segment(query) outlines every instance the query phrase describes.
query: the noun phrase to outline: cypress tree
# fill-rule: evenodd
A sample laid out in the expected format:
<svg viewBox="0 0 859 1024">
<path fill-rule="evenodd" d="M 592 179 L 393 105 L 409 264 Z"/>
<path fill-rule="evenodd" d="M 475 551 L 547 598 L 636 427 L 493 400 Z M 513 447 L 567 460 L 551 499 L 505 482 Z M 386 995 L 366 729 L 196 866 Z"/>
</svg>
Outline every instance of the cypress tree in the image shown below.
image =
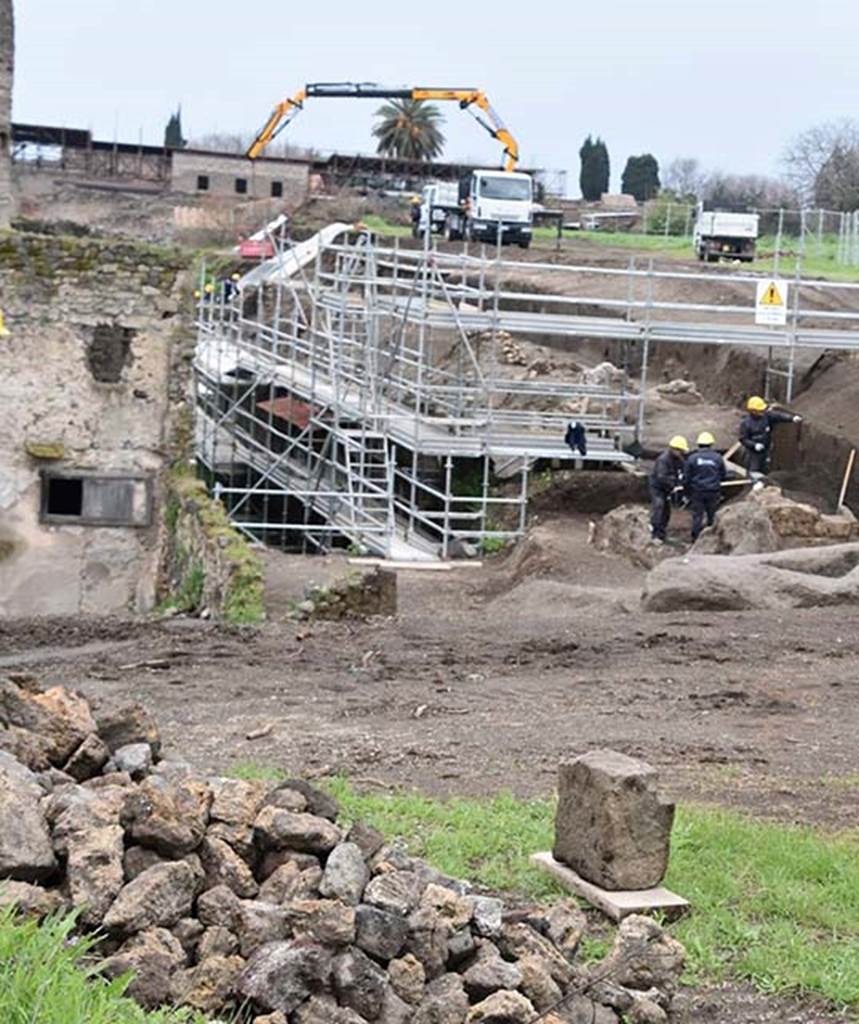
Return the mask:
<svg viewBox="0 0 859 1024">
<path fill-rule="evenodd" d="M 589 135 L 585 140 L 579 152 L 581 161 L 580 182 L 580 187 L 584 200 L 595 201 L 600 199 L 603 193 L 607 192 L 609 187 L 610 167 L 607 147 L 601 138 L 594 139 Z"/>
</svg>

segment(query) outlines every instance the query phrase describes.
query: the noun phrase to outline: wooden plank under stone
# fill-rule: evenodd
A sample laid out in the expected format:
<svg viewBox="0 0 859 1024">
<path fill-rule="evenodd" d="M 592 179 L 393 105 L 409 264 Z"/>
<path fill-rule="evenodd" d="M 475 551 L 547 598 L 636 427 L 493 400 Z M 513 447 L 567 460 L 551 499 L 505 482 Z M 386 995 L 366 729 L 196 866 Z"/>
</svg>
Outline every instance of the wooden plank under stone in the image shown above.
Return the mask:
<svg viewBox="0 0 859 1024">
<path fill-rule="evenodd" d="M 632 914 L 660 911 L 671 921 L 689 911 L 691 905 L 682 897 L 661 886 L 643 890 L 609 891 L 586 881 L 569 867 L 558 861 L 548 851 L 533 854 L 530 859 L 532 863 L 552 876 L 566 888 L 584 899 L 616 922 Z"/>
</svg>

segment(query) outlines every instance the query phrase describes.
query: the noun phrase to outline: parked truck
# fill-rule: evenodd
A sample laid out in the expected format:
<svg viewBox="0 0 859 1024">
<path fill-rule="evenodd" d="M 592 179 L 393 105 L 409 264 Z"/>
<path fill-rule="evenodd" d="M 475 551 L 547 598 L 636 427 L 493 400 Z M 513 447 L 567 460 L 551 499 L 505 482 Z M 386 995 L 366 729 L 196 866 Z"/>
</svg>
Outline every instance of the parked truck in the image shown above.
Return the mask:
<svg viewBox="0 0 859 1024">
<path fill-rule="evenodd" d="M 750 213 L 706 212 L 699 205 L 695 223 L 693 237 L 693 246 L 700 261 L 717 262 L 722 258 L 751 262 L 755 256 L 755 249 L 759 231 L 759 215 Z"/>
<path fill-rule="evenodd" d="M 526 173 L 496 170 L 475 170 L 465 174 L 460 178 L 456 205 L 447 207 L 445 211 L 444 236 L 451 241 L 466 238 L 470 240 L 496 243 L 500 239 L 501 244 L 517 244 L 524 249 L 530 246 L 533 230 L 533 186 L 531 176 Z"/>
</svg>

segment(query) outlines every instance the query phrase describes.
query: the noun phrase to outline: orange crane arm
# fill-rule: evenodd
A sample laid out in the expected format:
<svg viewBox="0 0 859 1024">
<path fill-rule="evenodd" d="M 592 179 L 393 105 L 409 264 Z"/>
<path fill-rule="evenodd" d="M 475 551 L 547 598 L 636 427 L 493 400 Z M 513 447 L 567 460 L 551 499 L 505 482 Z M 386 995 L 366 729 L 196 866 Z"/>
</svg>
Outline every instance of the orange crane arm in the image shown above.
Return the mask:
<svg viewBox="0 0 859 1024">
<path fill-rule="evenodd" d="M 484 92 L 471 88 L 457 88 L 409 87 L 391 88 L 377 85 L 373 83 L 347 83 L 315 83 L 307 85 L 293 97 L 278 104 L 247 152 L 247 156 L 253 159 L 258 157 L 267 144 L 293 119 L 308 97 L 395 98 L 422 101 L 453 101 L 458 103 L 461 109 L 478 108 L 485 117 L 478 114 L 472 114 L 480 125 L 502 144 L 506 155 L 505 171 L 514 171 L 519 158 L 518 144 L 490 103 Z"/>
<path fill-rule="evenodd" d="M 264 126 L 253 141 L 246 154 L 250 159 L 256 159 L 272 139 L 289 124 L 303 107 L 305 96 L 305 90 L 299 90 L 293 97 L 285 99 L 275 107 Z"/>
</svg>

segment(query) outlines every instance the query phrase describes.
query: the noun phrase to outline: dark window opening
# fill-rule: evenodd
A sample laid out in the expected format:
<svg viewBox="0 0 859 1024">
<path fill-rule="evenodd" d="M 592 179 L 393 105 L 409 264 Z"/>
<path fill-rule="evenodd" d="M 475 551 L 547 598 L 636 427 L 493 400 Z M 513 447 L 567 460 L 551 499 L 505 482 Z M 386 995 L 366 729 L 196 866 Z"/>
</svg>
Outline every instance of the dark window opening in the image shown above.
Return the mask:
<svg viewBox="0 0 859 1024">
<path fill-rule="evenodd" d="M 81 525 L 146 527 L 151 524 L 152 508 L 151 481 L 147 476 L 106 476 L 84 473 L 79 476 L 47 473 L 42 475 L 41 518 L 43 522 L 67 522 L 72 519 Z"/>
<path fill-rule="evenodd" d="M 281 198 L 283 195 L 283 182 L 279 181 L 271 181 L 271 198 Z"/>
<path fill-rule="evenodd" d="M 248 182 L 246 178 L 235 178 L 235 192 L 238 194 L 246 194 L 248 190 Z"/>
<path fill-rule="evenodd" d="M 131 342 L 136 332 L 132 329 L 113 324 L 102 324 L 95 327 L 92 339 L 87 348 L 87 361 L 91 374 L 96 381 L 106 383 L 118 383 L 121 379 L 123 369 L 132 362 Z"/>
<path fill-rule="evenodd" d="M 50 516 L 81 517 L 83 508 L 83 479 L 76 478 L 50 477 L 46 479 L 47 491 L 45 507 L 45 514 Z"/>
<path fill-rule="evenodd" d="M 197 175 L 197 190 L 202 191 L 208 191 L 210 187 L 210 180 L 208 175 Z"/>
</svg>

